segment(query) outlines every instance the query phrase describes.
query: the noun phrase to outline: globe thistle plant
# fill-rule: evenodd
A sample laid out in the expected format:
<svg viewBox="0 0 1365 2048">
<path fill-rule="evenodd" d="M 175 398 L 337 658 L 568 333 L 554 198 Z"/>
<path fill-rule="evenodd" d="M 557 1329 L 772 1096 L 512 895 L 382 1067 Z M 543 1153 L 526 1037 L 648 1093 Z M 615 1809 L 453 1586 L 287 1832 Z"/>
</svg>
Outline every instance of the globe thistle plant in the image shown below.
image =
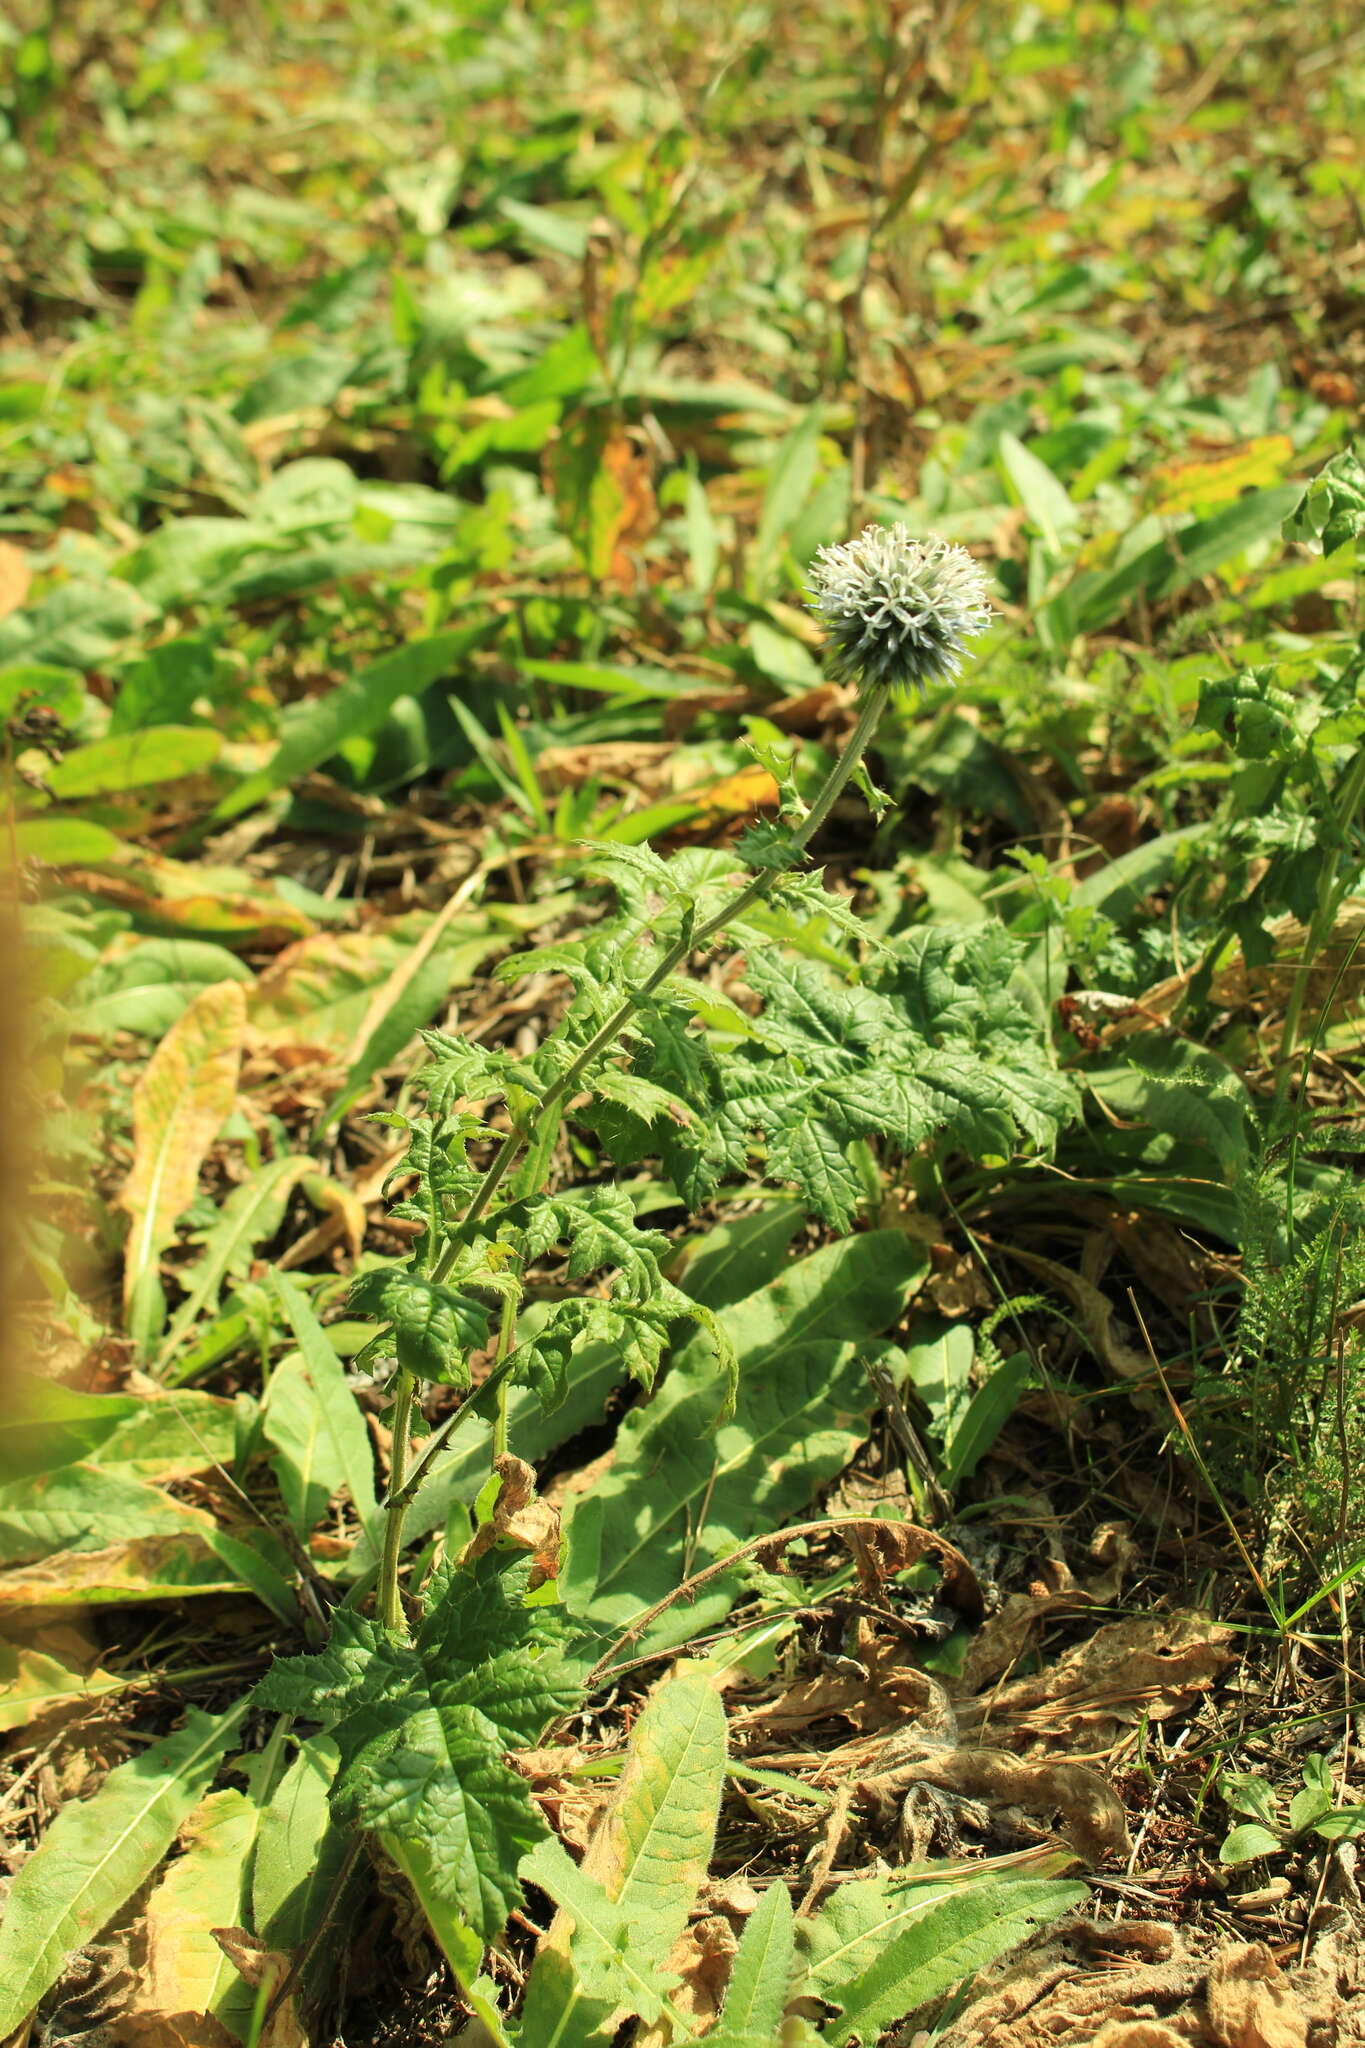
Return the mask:
<svg viewBox="0 0 1365 2048">
<path fill-rule="evenodd" d="M 953 680 L 959 674 L 966 642 L 985 630 L 992 616 L 985 578 L 968 551 L 935 536 L 916 540 L 902 523 L 888 527 L 869 525 L 854 540 L 820 549 L 813 563 L 810 605 L 826 636 L 826 673 L 834 680 L 856 683 L 868 690 L 918 696 L 937 682 Z"/>
</svg>

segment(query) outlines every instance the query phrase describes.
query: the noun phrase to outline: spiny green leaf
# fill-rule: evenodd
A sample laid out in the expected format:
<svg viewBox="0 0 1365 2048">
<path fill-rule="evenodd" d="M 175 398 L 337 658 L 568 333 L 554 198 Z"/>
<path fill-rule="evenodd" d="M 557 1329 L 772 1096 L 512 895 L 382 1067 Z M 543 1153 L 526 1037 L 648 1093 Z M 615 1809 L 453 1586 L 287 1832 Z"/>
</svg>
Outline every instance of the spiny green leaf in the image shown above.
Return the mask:
<svg viewBox="0 0 1365 2048">
<path fill-rule="evenodd" d="M 391 1341 L 400 1366 L 419 1377 L 467 1387 L 470 1381 L 467 1353 L 485 1346 L 488 1336 L 488 1311 L 469 1297 L 409 1269 L 371 1269 L 355 1277 L 348 1296 L 348 1307 L 391 1323 Z"/>
<path fill-rule="evenodd" d="M 332 1797 L 337 1817 L 401 1846 L 444 1911 L 463 1917 L 482 1940 L 493 1939 L 519 1895 L 515 1873 L 521 1856 L 544 1831 L 524 1781 L 502 1761 L 505 1749 L 531 1744 L 551 1716 L 577 1697 L 558 1647 L 563 1625 L 552 1611 L 524 1604 L 525 1565 L 498 1567 L 490 1558 L 470 1573 L 447 1561 L 433 1576 L 416 1640 L 407 1645 L 349 1609 L 336 1613 L 330 1645 L 321 1653 L 279 1661 L 254 1692 L 256 1703 L 327 1722 L 342 1758 Z"/>
</svg>

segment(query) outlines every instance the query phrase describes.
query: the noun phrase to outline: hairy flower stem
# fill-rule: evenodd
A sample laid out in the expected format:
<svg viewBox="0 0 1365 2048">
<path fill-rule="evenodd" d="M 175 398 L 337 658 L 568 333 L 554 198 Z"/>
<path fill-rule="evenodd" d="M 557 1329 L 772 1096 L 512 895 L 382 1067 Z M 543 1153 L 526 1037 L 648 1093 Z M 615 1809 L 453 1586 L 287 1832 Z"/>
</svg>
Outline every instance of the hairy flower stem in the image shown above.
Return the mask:
<svg viewBox="0 0 1365 2048">
<path fill-rule="evenodd" d="M 510 1391 L 510 1380 L 504 1377 L 497 1389 L 495 1411 L 492 1430 L 492 1456 L 494 1460 L 508 1453 L 508 1399 Z M 514 1346 L 518 1303 L 517 1295 L 510 1292 L 503 1297 L 495 1357 L 496 1364 L 503 1363 Z"/>
<path fill-rule="evenodd" d="M 770 890 L 781 871 L 767 868 L 756 875 L 710 919 L 674 942 L 642 983 L 628 994 L 544 1095 L 531 1144 L 535 1150 L 558 1120 L 560 1105 L 576 1091 L 579 1081 L 601 1053 L 611 1047 L 638 1007 L 668 978 L 689 953 L 699 949 Z M 792 838 L 793 852 L 802 852 L 824 823 L 867 750 L 891 694 L 890 685 L 881 685 L 867 692 L 854 729 L 807 816 Z M 512 1130 L 502 1142 L 467 1210 L 464 1227 L 482 1218 L 523 1144 L 521 1134 Z M 457 1246 L 450 1245 L 436 1271 L 437 1280 L 444 1278 L 457 1255 Z"/>
<path fill-rule="evenodd" d="M 398 1576 L 406 1508 L 405 1487 L 412 1413 L 417 1387 L 416 1375 L 400 1369 L 397 1380 L 393 1420 L 389 1486 L 385 1504 L 385 1525 L 377 1590 L 377 1617 L 382 1628 L 401 1634 L 405 1632 L 405 1622 L 399 1594 Z"/>
</svg>

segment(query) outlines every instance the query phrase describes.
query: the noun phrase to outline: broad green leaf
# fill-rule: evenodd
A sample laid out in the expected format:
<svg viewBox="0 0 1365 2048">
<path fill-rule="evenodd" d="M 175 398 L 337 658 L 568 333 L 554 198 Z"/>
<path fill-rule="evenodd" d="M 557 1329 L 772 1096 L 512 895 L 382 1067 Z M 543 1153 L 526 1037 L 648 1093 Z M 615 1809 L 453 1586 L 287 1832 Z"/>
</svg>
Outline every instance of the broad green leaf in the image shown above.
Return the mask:
<svg viewBox="0 0 1365 2048">
<path fill-rule="evenodd" d="M 797 1203 L 778 1201 L 712 1228 L 699 1238 L 684 1240 L 678 1256 L 684 1261 L 680 1269 L 671 1267 L 671 1275 L 690 1297 L 718 1311 L 728 1309 L 774 1277 L 785 1263 L 790 1243 L 806 1219 Z"/>
<path fill-rule="evenodd" d="M 184 1509 L 179 1530 L 139 1537 L 123 1535 L 103 1548 L 60 1550 L 29 1564 L 10 1568 L 0 1580 L 0 1609 L 7 1611 L 39 1607 L 85 1607 L 135 1604 L 163 1600 L 178 1602 L 190 1597 L 254 1593 L 289 1627 L 298 1623 L 298 1605 L 288 1577 L 288 1559 L 272 1537 L 253 1530 L 250 1542 L 230 1537 L 192 1509 Z"/>
<path fill-rule="evenodd" d="M 961 1322 L 917 1315 L 904 1349 L 907 1380 L 928 1409 L 928 1429 L 941 1440 L 946 1440 L 959 1426 L 972 1398 L 971 1377 L 975 1356 L 975 1342 L 971 1326 Z"/>
<path fill-rule="evenodd" d="M 114 572 L 160 610 L 225 593 L 234 573 L 246 562 L 283 546 L 282 537 L 268 526 L 238 518 L 193 515 L 164 522 L 146 540 L 121 558 Z"/>
<path fill-rule="evenodd" d="M 545 252 L 580 262 L 586 252 L 591 230 L 588 222 L 547 207 L 519 201 L 507 196 L 500 196 L 496 203 L 498 211 L 518 228 L 524 243 L 536 252 Z"/>
<path fill-rule="evenodd" d="M 617 1341 L 589 1338 L 574 1349 L 570 1362 L 570 1385 L 564 1401 L 547 1413 L 538 1394 L 528 1387 L 512 1387 L 508 1402 L 509 1439 L 522 1457 L 533 1463 L 581 1431 L 602 1421 L 613 1393 L 628 1375 Z M 491 1421 L 476 1415 L 462 1425 L 449 1450 L 438 1459 L 429 1478 L 423 1481 L 408 1513 L 406 1530 L 413 1540 L 449 1523 L 453 1515 L 464 1521 L 466 1504 L 474 1499 L 490 1470 Z M 535 1304 L 519 1323 L 519 1339 L 528 1338 L 543 1323 L 545 1304 Z"/>
<path fill-rule="evenodd" d="M 408 1268 L 372 1268 L 357 1276 L 348 1294 L 348 1306 L 359 1313 L 372 1315 L 391 1324 L 392 1346 L 401 1366 L 419 1377 L 465 1387 L 471 1382 L 467 1354 L 483 1347 L 487 1340 L 489 1312 L 472 1298 Z"/>
<path fill-rule="evenodd" d="M 348 1052 L 346 1082 L 320 1118 L 319 1131 L 329 1130 L 362 1091 L 372 1075 L 395 1060 L 448 1001 L 452 989 L 465 983 L 503 943 L 502 938 L 482 921 L 467 914 L 460 919 L 461 899 L 454 895 L 372 994 Z"/>
<path fill-rule="evenodd" d="M 331 1818 L 329 1796 L 341 1759 L 336 1744 L 324 1735 L 315 1735 L 304 1741 L 264 1809 L 252 1872 L 252 1926 L 269 1948 L 293 1955 L 315 1931 L 345 1855 L 346 1838 Z"/>
<path fill-rule="evenodd" d="M 1102 912 L 1122 928 L 1144 912 L 1145 899 L 1166 884 L 1182 862 L 1195 857 L 1195 848 L 1209 836 L 1209 825 L 1201 823 L 1160 834 L 1099 867 L 1076 887 L 1076 903 Z"/>
<path fill-rule="evenodd" d="M 714 690 L 714 682 L 702 677 L 645 665 L 633 666 L 533 659 L 521 659 L 517 664 L 519 672 L 539 680 L 636 701 L 690 697 Z"/>
<path fill-rule="evenodd" d="M 740 1387 L 734 1416 L 715 1430 L 715 1371 L 698 1338 L 684 1348 L 652 1403 L 629 1414 L 618 1434 L 615 1460 L 591 1493 L 576 1500 L 569 1520 L 570 1552 L 563 1593 L 569 1608 L 600 1635 L 613 1633 L 678 1586 L 688 1566 L 700 1570 L 762 1529 L 779 1527 L 811 1499 L 821 1482 L 841 1468 L 863 1437 L 863 1419 L 875 1401 L 862 1361 L 872 1338 L 895 1323 L 927 1267 L 927 1253 L 898 1232 L 878 1231 L 826 1246 L 726 1312 L 725 1323 L 739 1356 Z M 725 1578 L 663 1616 L 644 1640 L 653 1649 L 681 1640 L 722 1620 L 735 1595 L 735 1583 Z"/>
<path fill-rule="evenodd" d="M 691 580 L 694 589 L 704 596 L 714 583 L 720 557 L 720 536 L 704 485 L 694 470 L 686 476 L 684 508 Z"/>
<path fill-rule="evenodd" d="M 823 413 L 817 404 L 806 409 L 795 428 L 780 445 L 771 467 L 753 549 L 752 594 L 760 597 L 766 592 L 779 546 L 802 510 L 815 478 Z"/>
<path fill-rule="evenodd" d="M 0 1488 L 0 1565 L 19 1565 L 60 1553 L 104 1551 L 129 1540 L 182 1534 L 196 1539 L 213 1523 L 208 1515 L 148 1485 L 85 1463 L 74 1463 Z"/>
<path fill-rule="evenodd" d="M 323 1488 L 322 1507 L 343 1484 L 347 1488 L 364 1533 L 355 1558 L 362 1566 L 377 1560 L 383 1518 L 376 1499 L 375 1467 L 368 1429 L 345 1376 L 345 1370 L 301 1289 L 285 1275 L 276 1271 L 270 1280 L 300 1347 L 300 1358 L 286 1382 L 286 1392 L 276 1408 L 274 1379 L 267 1395 L 264 1424 L 265 1434 L 280 1452 L 289 1472 L 292 1503 L 300 1515 L 300 1534 L 315 1524 L 301 1521 L 316 1505 Z"/>
<path fill-rule="evenodd" d="M 376 1020 L 369 1018 L 381 986 L 402 975 L 433 921 L 427 912 L 413 912 L 361 930 L 318 933 L 290 947 L 263 971 L 249 997 L 251 1026 L 272 1044 L 319 1046 L 337 1055 L 348 1066 L 367 1045 Z M 488 913 L 471 913 L 450 928 L 451 951 L 447 959 L 451 988 L 465 984 L 505 941 L 502 932 L 514 934 L 537 913 L 503 905 Z"/>
<path fill-rule="evenodd" d="M 0 665 L 20 656 L 24 662 L 82 670 L 97 668 L 112 657 L 132 634 L 154 616 L 153 608 L 127 585 L 106 577 L 98 580 L 73 575 L 38 602 L 0 622 Z"/>
<path fill-rule="evenodd" d="M 726 2033 L 750 2034 L 769 2043 L 776 2035 L 791 1994 L 795 1951 L 794 1919 L 787 1884 L 779 1878 L 770 1883 L 759 1904 L 748 1917 L 732 1964 L 721 2023 Z"/>
<path fill-rule="evenodd" d="M 974 1391 L 966 1407 L 946 1437 L 941 1482 L 949 1490 L 972 1474 L 1011 1417 L 1033 1371 L 1032 1360 L 1027 1352 L 1018 1352 L 1003 1360 Z"/>
<path fill-rule="evenodd" d="M 1087 572 L 1076 578 L 1063 595 L 1076 633 L 1098 633 L 1122 616 L 1139 595 L 1151 603 L 1171 595 L 1235 557 L 1254 544 L 1278 535 L 1282 522 L 1303 495 L 1298 485 L 1285 485 L 1249 493 L 1209 517 L 1183 525 L 1169 539 L 1155 542 L 1115 569 Z"/>
<path fill-rule="evenodd" d="M 604 1889 L 574 1863 L 556 1837 L 544 1840 L 522 1861 L 522 1876 L 546 1892 L 571 1920 L 572 1978 L 566 1978 L 563 1969 L 537 1959 L 527 1997 L 538 2027 L 549 2027 L 542 2037 L 522 2031 L 523 2048 L 539 2048 L 557 2037 L 565 2043 L 584 2039 L 582 2005 L 626 2005 L 648 2023 L 663 2017 L 668 1994 L 678 1981 L 639 1953 L 636 1943 L 637 1926 L 629 1910 L 608 1897 Z M 566 1993 L 571 2002 L 555 2011 L 550 2003 L 555 1990 Z"/>
<path fill-rule="evenodd" d="M 11 1886 L 0 1941 L 0 2037 L 12 2033 L 58 1979 L 74 1955 L 92 1940 L 154 1871 L 183 1821 L 199 1802 L 244 1722 L 246 1701 L 216 1718 L 190 1709 L 183 1729 L 114 1768 L 91 1799 L 69 1802 L 59 1810 L 38 1848 L 25 1860 Z"/>
<path fill-rule="evenodd" d="M 15 843 L 21 857 L 54 867 L 114 862 L 121 851 L 121 842 L 108 828 L 91 820 L 73 817 L 39 816 L 19 821 L 15 827 Z"/>
<path fill-rule="evenodd" d="M 727 1754 L 727 1723 L 718 1695 L 705 1678 L 683 1670 L 657 1685 L 634 1727 L 617 1790 L 589 1853 L 588 1866 L 611 1900 L 630 1911 L 637 1954 L 661 1967 L 684 1928 L 707 1873 L 713 1849 Z"/>
<path fill-rule="evenodd" d="M 81 676 L 70 669 L 34 662 L 5 663 L 0 669 L 0 716 L 8 720 L 18 709 L 46 711 L 65 725 L 71 725 L 79 718 L 85 699 L 85 689 Z"/>
<path fill-rule="evenodd" d="M 289 1522 L 296 1535 L 305 1539 L 321 1522 L 333 1497 L 343 1488 L 345 1474 L 340 1470 L 324 1404 L 301 1356 L 294 1355 L 281 1361 L 273 1370 L 261 1414 L 261 1430 L 273 1452 L 271 1463 L 276 1473 Z"/>
<path fill-rule="evenodd" d="M 153 1396 L 81 1393 L 35 1375 L 16 1373 L 10 1389 L 14 1412 L 0 1430 L 0 1482 L 35 1473 L 48 1474 L 82 1459 L 103 1469 L 143 1477 L 182 1477 L 230 1460 L 234 1452 L 236 1404 L 196 1390 Z"/>
<path fill-rule="evenodd" d="M 128 944 L 119 941 L 84 980 L 73 1006 L 74 1027 L 85 1036 L 104 1037 L 123 1030 L 157 1038 L 165 1035 L 204 986 L 229 980 L 251 982 L 251 971 L 222 946 L 186 939 L 137 939 Z"/>
<path fill-rule="evenodd" d="M 49 770 L 45 779 L 54 797 L 64 801 L 131 791 L 200 773 L 217 758 L 222 742 L 213 728 L 165 726 L 111 736 L 72 750 Z"/>
<path fill-rule="evenodd" d="M 562 422 L 551 452 L 549 466 L 560 525 L 587 575 L 597 584 L 614 572 L 621 535 L 628 529 L 632 514 L 631 471 L 638 458 L 622 428 L 605 410 L 581 409 Z"/>
<path fill-rule="evenodd" d="M 31 1473 L 43 1473 L 88 1457 L 122 1423 L 135 1418 L 142 1404 L 134 1395 L 86 1394 L 36 1374 L 17 1372 L 9 1384 L 8 1413 L 0 1424 L 0 1481 L 10 1481 Z"/>
<path fill-rule="evenodd" d="M 218 805 L 214 817 L 223 821 L 256 804 L 276 790 L 293 784 L 334 754 L 344 738 L 375 731 L 399 697 L 419 694 L 440 678 L 453 672 L 484 637 L 487 629 L 481 624 L 412 641 L 299 707 L 288 720 L 270 764 L 249 776 Z"/>
<path fill-rule="evenodd" d="M 1260 1858 L 1282 1853 L 1286 1846 L 1279 1835 L 1257 1822 L 1247 1822 L 1231 1830 L 1219 1848 L 1219 1862 L 1226 1866 L 1235 1866 Z"/>
<path fill-rule="evenodd" d="M 1000 435 L 999 448 L 1001 463 L 1029 519 L 1052 554 L 1060 557 L 1071 551 L 1079 532 L 1079 516 L 1065 488 L 1049 467 L 1008 431 Z"/>
<path fill-rule="evenodd" d="M 1326 555 L 1334 552 L 1348 541 L 1365 533 L 1365 468 L 1354 451 L 1347 448 L 1334 456 L 1312 480 L 1294 510 L 1285 518 L 1284 531 L 1286 539 L 1318 543 Z"/>
<path fill-rule="evenodd" d="M 685 1126 L 661 1124 L 656 1144 L 671 1179 L 694 1208 L 731 1176 L 746 1170 L 750 1154 L 762 1142 L 767 1179 L 794 1182 L 815 1214 L 838 1229 L 846 1228 L 864 1191 L 851 1147 L 878 1134 L 908 1153 L 928 1139 L 978 1158 L 1010 1157 L 1022 1138 L 1046 1150 L 1078 1107 L 1073 1084 L 1056 1070 L 1036 1017 L 1012 984 L 1021 959 L 1017 942 L 996 925 L 915 927 L 878 955 L 857 986 L 811 960 L 790 960 L 773 949 L 749 949 L 744 977 L 763 1004 L 741 1039 L 704 1063 L 699 1078 L 678 1064 L 677 1049 L 656 1027 L 636 1056 L 648 1077 L 680 1093 L 693 1113 Z"/>
<path fill-rule="evenodd" d="M 953 1989 L 958 1983 L 1087 1898 L 1086 1886 L 1078 1883 L 990 1878 L 941 1890 L 931 1886 L 897 1887 L 894 1880 L 875 1879 L 841 1885 L 799 1933 L 808 1968 L 797 1988 L 840 2008 L 841 2017 L 823 2028 L 822 2038 L 835 2048 L 856 2040 L 871 2048 L 886 2028 Z"/>
<path fill-rule="evenodd" d="M 520 2048 L 604 2048 L 612 2035 L 607 2023 L 622 2001 L 616 1990 L 604 1996 L 589 1997 L 569 1955 L 556 1949 L 542 1948 L 532 1967 L 515 2036 Z M 557 1858 L 551 1876 L 564 1874 Z M 609 1903 L 602 1899 L 597 1912 L 609 1911 Z M 524 1874 L 538 1882 L 529 1866 L 523 1865 Z M 761 2048 L 772 2048 L 766 2041 Z"/>
<path fill-rule="evenodd" d="M 244 1925 L 249 1868 L 262 1815 L 252 1795 L 232 1787 L 209 1793 L 183 1823 L 179 1838 L 180 1853 L 148 1896 L 142 1912 L 143 1954 L 124 2009 L 131 2020 L 189 2013 L 215 2016 L 239 2037 L 245 2034 L 253 2003 L 252 1993 L 214 1938 L 212 1929 Z"/>
<path fill-rule="evenodd" d="M 234 1104 L 246 1016 L 245 997 L 238 981 L 225 981 L 205 988 L 161 1042 L 135 1085 L 133 1100 L 134 1163 L 118 1200 L 133 1218 L 125 1254 L 124 1301 L 130 1308 L 149 1282 L 156 1283 L 156 1260 L 196 1192 L 200 1164 Z M 151 1333 L 149 1326 L 142 1331 L 144 1347 Z"/>
<path fill-rule="evenodd" d="M 511 2048 L 497 2003 L 497 1987 L 481 1971 L 486 1943 L 462 1911 L 443 1870 L 422 1841 L 409 1837 L 380 1833 L 381 1848 L 408 1884 L 460 1988 L 462 2000 L 482 2029 L 490 2048 Z"/>
<path fill-rule="evenodd" d="M 1313 1832 L 1321 1839 L 1330 1841 L 1353 1840 L 1365 1836 L 1365 1804 L 1356 1804 L 1325 1815 L 1314 1824 Z"/>
</svg>

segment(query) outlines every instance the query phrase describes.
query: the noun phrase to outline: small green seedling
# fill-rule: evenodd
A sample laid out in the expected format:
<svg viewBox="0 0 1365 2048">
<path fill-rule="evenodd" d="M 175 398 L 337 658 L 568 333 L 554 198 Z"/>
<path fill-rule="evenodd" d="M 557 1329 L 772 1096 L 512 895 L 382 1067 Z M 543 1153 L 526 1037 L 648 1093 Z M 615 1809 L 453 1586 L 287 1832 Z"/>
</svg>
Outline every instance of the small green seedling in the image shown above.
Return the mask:
<svg viewBox="0 0 1365 2048">
<path fill-rule="evenodd" d="M 1305 1762 L 1302 1771 L 1302 1788 L 1291 1797 L 1286 1818 L 1279 1819 L 1278 1794 L 1265 1778 L 1256 1773 L 1224 1772 L 1220 1779 L 1220 1792 L 1232 1812 L 1250 1816 L 1229 1831 L 1219 1850 L 1219 1861 L 1230 1868 L 1287 1851 L 1310 1835 L 1329 1842 L 1365 1837 L 1365 1804 L 1341 1805 L 1326 1758 L 1316 1755 Z"/>
</svg>

